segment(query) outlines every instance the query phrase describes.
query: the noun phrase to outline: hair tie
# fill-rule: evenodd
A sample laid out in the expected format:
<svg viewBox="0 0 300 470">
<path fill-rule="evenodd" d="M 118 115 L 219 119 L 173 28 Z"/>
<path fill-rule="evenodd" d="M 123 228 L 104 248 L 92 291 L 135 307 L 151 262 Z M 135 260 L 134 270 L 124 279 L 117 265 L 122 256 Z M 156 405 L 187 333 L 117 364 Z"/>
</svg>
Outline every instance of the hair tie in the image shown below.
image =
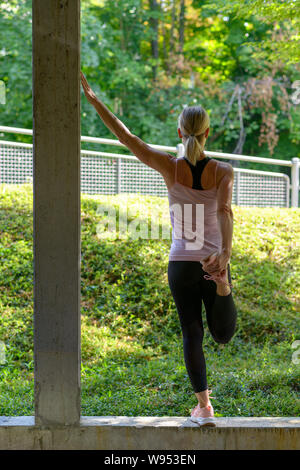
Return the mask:
<svg viewBox="0 0 300 470">
<path fill-rule="evenodd" d="M 194 134 L 190 134 L 190 136 L 196 136 Z"/>
</svg>

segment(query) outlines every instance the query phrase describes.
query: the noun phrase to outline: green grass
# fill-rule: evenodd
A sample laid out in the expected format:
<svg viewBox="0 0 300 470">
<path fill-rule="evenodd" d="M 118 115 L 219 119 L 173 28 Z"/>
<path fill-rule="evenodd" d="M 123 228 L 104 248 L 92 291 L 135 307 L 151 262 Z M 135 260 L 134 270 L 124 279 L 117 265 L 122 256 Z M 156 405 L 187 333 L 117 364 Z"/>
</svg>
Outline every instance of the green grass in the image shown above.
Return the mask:
<svg viewBox="0 0 300 470">
<path fill-rule="evenodd" d="M 186 416 L 196 402 L 184 364 L 180 325 L 174 303 L 168 286 L 167 271 L 170 240 L 166 239 L 100 239 L 96 233 L 103 216 L 96 212 L 98 207 L 116 207 L 122 213 L 126 208 L 124 196 L 95 196 L 82 195 L 81 271 L 82 379 L 82 415 L 173 416 Z M 207 368 L 208 384 L 216 398 L 213 402 L 217 416 L 299 416 L 299 384 L 300 366 L 292 361 L 292 343 L 300 338 L 299 325 L 299 209 L 248 208 L 233 206 L 234 218 L 234 239 L 231 266 L 233 293 L 238 312 L 237 332 L 231 341 L 225 345 L 215 343 L 209 334 L 203 309 L 205 330 L 204 345 Z M 0 366 L 0 415 L 33 415 L 33 282 L 32 185 L 0 185 L 0 252 L 1 256 L 0 277 L 0 339 L 6 345 L 6 362 Z M 131 207 L 140 209 L 140 217 L 153 213 L 157 223 L 159 213 L 165 218 L 163 224 L 169 226 L 167 198 L 134 195 L 129 197 Z"/>
</svg>

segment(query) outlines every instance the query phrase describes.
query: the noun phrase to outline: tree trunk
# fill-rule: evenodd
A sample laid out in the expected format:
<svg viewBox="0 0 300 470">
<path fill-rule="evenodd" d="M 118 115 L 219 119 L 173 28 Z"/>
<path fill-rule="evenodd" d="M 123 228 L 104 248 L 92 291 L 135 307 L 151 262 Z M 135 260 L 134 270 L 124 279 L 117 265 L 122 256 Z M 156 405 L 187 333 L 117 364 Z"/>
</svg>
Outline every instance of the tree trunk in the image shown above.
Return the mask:
<svg viewBox="0 0 300 470">
<path fill-rule="evenodd" d="M 174 51 L 175 38 L 174 29 L 175 31 L 176 13 L 176 6 L 175 4 L 176 0 L 171 0 L 172 6 L 172 20 L 170 34 L 170 54 L 174 54 L 175 50 Z"/>
<path fill-rule="evenodd" d="M 184 57 L 183 53 L 184 41 L 184 33 L 185 13 L 185 0 L 180 0 L 179 24 L 179 40 L 178 51 L 179 61 L 181 66 L 180 68 L 182 69 L 184 65 Z M 182 72 L 179 72 L 178 77 L 178 86 L 181 86 L 181 78 Z"/>
<path fill-rule="evenodd" d="M 126 49 L 125 32 L 125 30 L 123 20 L 121 15 L 120 17 L 120 27 L 121 37 L 120 35 L 121 43 L 121 50 L 125 51 Z"/>
<path fill-rule="evenodd" d="M 164 67 L 168 74 L 169 70 L 169 65 L 167 49 L 167 33 L 165 27 L 165 11 L 162 10 L 162 14 L 163 16 L 161 28 L 162 32 L 163 42 L 163 59 Z"/>
<path fill-rule="evenodd" d="M 159 56 L 158 43 L 158 18 L 152 17 L 151 16 L 149 22 L 152 29 L 153 37 L 152 35 L 151 44 L 152 56 L 155 61 L 157 61 Z M 154 11 L 158 13 L 159 7 L 157 0 L 149 0 L 150 12 Z M 157 80 L 156 79 L 157 73 L 157 64 L 152 65 L 153 75 L 153 81 Z"/>
<path fill-rule="evenodd" d="M 179 53 L 182 54 L 183 54 L 184 41 L 184 33 L 185 13 L 185 0 L 181 0 L 180 4 L 179 23 Z"/>
</svg>

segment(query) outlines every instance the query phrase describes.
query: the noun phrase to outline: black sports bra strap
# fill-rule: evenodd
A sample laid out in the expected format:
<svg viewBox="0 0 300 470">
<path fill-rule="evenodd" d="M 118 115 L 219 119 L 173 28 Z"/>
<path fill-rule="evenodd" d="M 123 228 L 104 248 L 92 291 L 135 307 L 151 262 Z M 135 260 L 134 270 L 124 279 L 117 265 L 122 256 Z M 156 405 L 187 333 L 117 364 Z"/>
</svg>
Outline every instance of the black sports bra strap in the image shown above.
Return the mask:
<svg viewBox="0 0 300 470">
<path fill-rule="evenodd" d="M 184 158 L 188 164 L 191 169 L 192 174 L 193 178 L 193 184 L 192 188 L 195 189 L 199 189 L 203 190 L 203 188 L 201 184 L 201 176 L 204 169 L 206 165 L 209 161 L 211 158 L 207 156 L 204 159 L 197 161 L 196 166 L 192 165 L 186 157 L 184 157 Z"/>
</svg>

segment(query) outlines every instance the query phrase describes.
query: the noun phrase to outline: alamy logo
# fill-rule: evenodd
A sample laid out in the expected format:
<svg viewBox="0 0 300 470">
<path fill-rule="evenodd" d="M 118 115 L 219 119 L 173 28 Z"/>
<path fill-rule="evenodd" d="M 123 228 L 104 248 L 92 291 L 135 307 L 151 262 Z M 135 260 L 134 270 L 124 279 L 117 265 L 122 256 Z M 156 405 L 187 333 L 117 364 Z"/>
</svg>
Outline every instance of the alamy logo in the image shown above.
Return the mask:
<svg viewBox="0 0 300 470">
<path fill-rule="evenodd" d="M 118 212 L 115 206 L 102 205 L 98 205 L 96 214 L 100 217 L 100 221 L 97 226 L 97 237 L 101 239 L 126 239 L 129 237 L 133 239 L 171 239 L 171 232 L 170 217 L 173 227 L 173 240 L 184 239 L 184 248 L 187 250 L 199 250 L 203 247 L 204 239 L 204 204 L 176 204 L 170 205 L 168 213 L 163 213 L 159 221 L 157 214 L 146 213 L 143 205 L 132 205 L 127 202 L 127 205 L 118 208 Z"/>
<path fill-rule="evenodd" d="M 300 362 L 300 340 L 297 340 L 293 342 L 291 346 L 292 348 L 297 350 L 292 354 L 292 363 L 295 364 L 299 364 Z"/>
<path fill-rule="evenodd" d="M 174 228 L 174 239 L 185 239 L 185 250 L 199 250 L 203 247 L 204 237 L 204 204 L 196 204 L 196 208 L 193 204 L 184 204 L 184 208 L 179 204 L 174 204 L 170 206 L 171 218 L 173 218 Z M 196 217 L 193 217 L 193 210 L 194 206 L 196 209 Z M 186 241 L 188 240 L 194 240 L 192 241 Z"/>
<path fill-rule="evenodd" d="M 0 104 L 6 104 L 6 92 L 5 85 L 4 81 L 0 80 Z"/>
<path fill-rule="evenodd" d="M 300 103 L 300 80 L 296 80 L 292 85 L 291 87 L 296 90 L 291 96 L 291 98 L 292 102 L 296 105 Z"/>
<path fill-rule="evenodd" d="M 5 343 L 2 341 L 0 341 L 0 365 L 1 365 L 5 364 L 6 360 L 6 352 Z"/>
</svg>

